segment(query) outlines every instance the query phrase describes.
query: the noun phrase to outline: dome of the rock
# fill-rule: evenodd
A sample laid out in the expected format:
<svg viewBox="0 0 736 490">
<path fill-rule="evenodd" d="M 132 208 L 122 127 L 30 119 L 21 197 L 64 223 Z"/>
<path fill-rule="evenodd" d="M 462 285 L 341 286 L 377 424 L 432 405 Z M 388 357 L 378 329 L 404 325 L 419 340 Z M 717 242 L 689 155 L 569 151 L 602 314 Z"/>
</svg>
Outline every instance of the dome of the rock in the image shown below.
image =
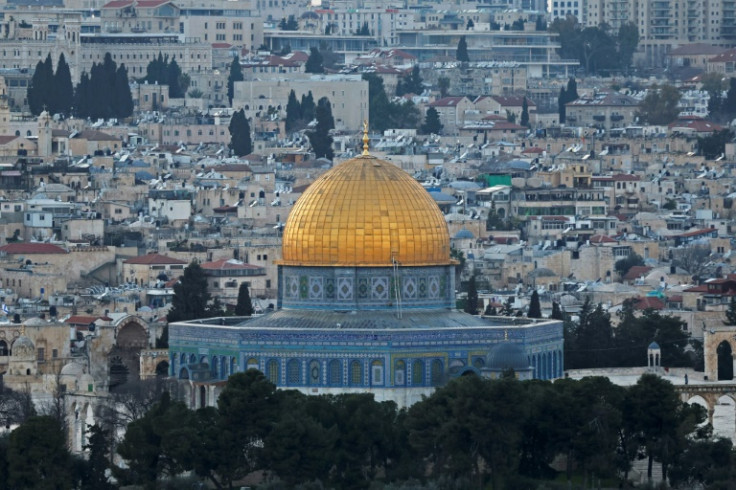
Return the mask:
<svg viewBox="0 0 736 490">
<path fill-rule="evenodd" d="M 328 171 L 310 186 L 294 206 L 284 228 L 282 265 L 301 266 L 391 266 L 394 260 L 403 266 L 451 265 L 449 235 L 444 215 L 427 191 L 407 173 L 393 164 L 368 155 L 363 155 L 345 162 Z"/>
</svg>

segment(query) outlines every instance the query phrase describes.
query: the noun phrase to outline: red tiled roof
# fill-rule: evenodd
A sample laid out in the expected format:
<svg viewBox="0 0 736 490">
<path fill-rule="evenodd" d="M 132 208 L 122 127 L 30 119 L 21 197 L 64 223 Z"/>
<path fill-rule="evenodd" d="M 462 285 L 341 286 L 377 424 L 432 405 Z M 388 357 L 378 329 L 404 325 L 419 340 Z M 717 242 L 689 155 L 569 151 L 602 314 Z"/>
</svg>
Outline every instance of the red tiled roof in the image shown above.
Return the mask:
<svg viewBox="0 0 736 490">
<path fill-rule="evenodd" d="M 640 181 L 640 177 L 636 175 L 626 174 L 617 174 L 612 176 L 613 181 L 626 181 L 631 182 Z"/>
<path fill-rule="evenodd" d="M 713 62 L 715 63 L 732 61 L 736 60 L 736 49 L 730 49 L 730 50 L 723 52 L 708 60 L 709 62 Z"/>
<path fill-rule="evenodd" d="M 228 49 L 232 47 L 232 45 L 228 43 L 212 43 L 211 47 L 214 49 Z"/>
<path fill-rule="evenodd" d="M 670 51 L 667 55 L 671 57 L 687 55 L 717 55 L 722 53 L 727 50 L 721 47 L 700 43 L 693 44 L 689 44 L 678 47 Z"/>
<path fill-rule="evenodd" d="M 68 253 L 66 250 L 56 245 L 45 243 L 35 243 L 20 242 L 16 243 L 11 243 L 0 247 L 0 252 L 3 252 L 7 254 L 64 254 Z"/>
<path fill-rule="evenodd" d="M 654 297 L 650 297 L 641 297 L 636 299 L 633 305 L 634 309 L 642 310 L 651 309 L 661 310 L 665 308 L 665 303 L 661 299 Z"/>
<path fill-rule="evenodd" d="M 13 135 L 4 135 L 0 136 L 0 145 L 4 145 L 9 143 L 18 138 L 17 136 Z"/>
<path fill-rule="evenodd" d="M 146 8 L 152 8 L 169 3 L 171 1 L 169 0 L 139 0 L 135 3 L 137 7 Z"/>
<path fill-rule="evenodd" d="M 683 233 L 676 236 L 682 238 L 693 237 L 702 235 L 706 235 L 712 233 L 716 231 L 716 229 L 703 229 L 699 230 L 696 230 Z"/>
<path fill-rule="evenodd" d="M 65 320 L 65 323 L 73 325 L 83 325 L 85 326 L 95 322 L 99 317 L 91 316 L 75 315 Z"/>
<path fill-rule="evenodd" d="M 695 132 L 708 133 L 724 130 L 723 126 L 701 118 L 681 118 L 667 126 L 671 129 L 680 128 L 684 128 L 692 130 Z"/>
<path fill-rule="evenodd" d="M 602 235 L 594 235 L 590 237 L 590 242 L 593 243 L 615 243 L 618 241 L 608 236 Z"/>
<path fill-rule="evenodd" d="M 623 277 L 624 280 L 634 280 L 647 273 L 652 270 L 652 267 L 646 266 L 632 266 L 629 270 Z"/>
<path fill-rule="evenodd" d="M 131 5 L 133 5 L 133 0 L 114 0 L 102 6 L 103 9 L 116 9 L 125 7 Z"/>
<path fill-rule="evenodd" d="M 185 261 L 163 255 L 155 253 L 144 255 L 125 260 L 123 264 L 137 264 L 146 265 L 169 264 L 186 264 Z"/>
<path fill-rule="evenodd" d="M 540 154 L 546 151 L 541 148 L 537 147 L 531 147 L 526 149 L 521 153 L 528 154 Z"/>
</svg>

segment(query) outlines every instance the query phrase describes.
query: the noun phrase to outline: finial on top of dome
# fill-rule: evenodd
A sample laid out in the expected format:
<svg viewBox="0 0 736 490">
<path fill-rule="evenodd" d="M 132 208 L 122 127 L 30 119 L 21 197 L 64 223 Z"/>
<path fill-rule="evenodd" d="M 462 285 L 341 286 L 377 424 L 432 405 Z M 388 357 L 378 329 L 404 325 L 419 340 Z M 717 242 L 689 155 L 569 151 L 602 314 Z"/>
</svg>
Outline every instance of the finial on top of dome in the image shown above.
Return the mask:
<svg viewBox="0 0 736 490">
<path fill-rule="evenodd" d="M 370 155 L 368 149 L 369 151 L 369 146 L 368 125 L 368 121 L 364 119 L 363 130 L 363 150 L 362 155 L 366 156 Z"/>
</svg>

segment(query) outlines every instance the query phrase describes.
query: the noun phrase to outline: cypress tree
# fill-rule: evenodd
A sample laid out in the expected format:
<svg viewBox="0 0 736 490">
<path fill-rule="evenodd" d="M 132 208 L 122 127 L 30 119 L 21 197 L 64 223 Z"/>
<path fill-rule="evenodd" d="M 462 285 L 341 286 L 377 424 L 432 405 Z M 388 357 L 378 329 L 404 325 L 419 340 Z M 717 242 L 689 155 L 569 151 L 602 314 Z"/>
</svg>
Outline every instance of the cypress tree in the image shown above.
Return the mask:
<svg viewBox="0 0 736 490">
<path fill-rule="evenodd" d="M 38 63 L 27 92 L 28 101 L 31 112 L 35 115 L 39 115 L 44 109 L 53 112 L 53 106 L 54 75 L 52 61 L 49 53 L 44 61 Z"/>
<path fill-rule="evenodd" d="M 228 83 L 227 92 L 229 104 L 232 105 L 232 102 L 234 94 L 234 83 L 244 80 L 238 56 L 234 56 L 232 61 L 230 65 L 230 72 L 228 78 Z"/>
<path fill-rule="evenodd" d="M 478 293 L 477 289 L 476 278 L 474 274 L 468 282 L 467 298 L 464 309 L 465 312 L 473 315 L 477 314 L 478 310 Z"/>
<path fill-rule="evenodd" d="M 462 36 L 459 41 L 456 51 L 456 59 L 461 62 L 469 62 L 469 57 L 467 49 L 467 44 L 465 36 Z"/>
<path fill-rule="evenodd" d="M 538 293 L 535 289 L 531 296 L 529 308 L 527 316 L 530 318 L 542 318 L 540 301 Z"/>
<path fill-rule="evenodd" d="M 116 99 L 115 117 L 124 118 L 131 116 L 133 112 L 133 106 L 134 106 L 128 78 L 127 70 L 124 64 L 121 64 L 119 68 L 117 68 L 116 73 L 115 87 Z"/>
<path fill-rule="evenodd" d="M 526 97 L 523 98 L 522 107 L 522 111 L 520 119 L 520 125 L 524 126 L 529 127 L 529 122 L 528 103 Z"/>
<path fill-rule="evenodd" d="M 79 82 L 76 87 L 74 97 L 74 103 L 75 115 L 82 118 L 86 118 L 89 117 L 89 104 L 90 82 L 89 74 L 87 72 L 83 72 Z"/>
<path fill-rule="evenodd" d="M 287 103 L 286 107 L 286 111 L 285 128 L 287 132 L 293 131 L 297 126 L 302 117 L 301 112 L 301 106 L 295 95 L 295 91 L 292 89 L 289 94 Z"/>
<path fill-rule="evenodd" d="M 182 72 L 176 61 L 172 58 L 167 67 L 167 77 L 169 89 L 169 98 L 183 98 L 185 95 L 181 85 L 181 80 Z"/>
<path fill-rule="evenodd" d="M 251 316 L 254 311 L 249 293 L 248 287 L 246 283 L 241 283 L 239 287 L 237 302 L 235 309 L 235 314 L 238 316 Z"/>
<path fill-rule="evenodd" d="M 310 90 L 307 95 L 302 95 L 301 102 L 301 114 L 302 120 L 306 123 L 311 122 L 315 117 L 315 105 L 313 96 Z"/>
<path fill-rule="evenodd" d="M 326 158 L 331 160 L 334 156 L 334 152 L 332 148 L 333 139 L 329 134 L 329 130 L 334 128 L 334 121 L 332 116 L 330 102 L 325 96 L 319 100 L 316 110 L 317 125 L 308 135 L 312 148 L 317 158 Z"/>
<path fill-rule="evenodd" d="M 66 61 L 63 52 L 59 58 L 53 84 L 53 92 L 54 112 L 68 114 L 71 112 L 74 91 L 69 67 Z"/>
<path fill-rule="evenodd" d="M 559 123 L 564 124 L 566 120 L 566 107 L 565 105 L 567 101 L 566 97 L 567 99 L 565 87 L 562 87 L 559 94 L 558 99 L 558 107 Z"/>
<path fill-rule="evenodd" d="M 244 108 L 233 114 L 228 128 L 231 136 L 231 140 L 228 146 L 236 156 L 243 156 L 252 153 L 252 144 L 250 132 L 250 127 L 244 112 Z"/>
</svg>

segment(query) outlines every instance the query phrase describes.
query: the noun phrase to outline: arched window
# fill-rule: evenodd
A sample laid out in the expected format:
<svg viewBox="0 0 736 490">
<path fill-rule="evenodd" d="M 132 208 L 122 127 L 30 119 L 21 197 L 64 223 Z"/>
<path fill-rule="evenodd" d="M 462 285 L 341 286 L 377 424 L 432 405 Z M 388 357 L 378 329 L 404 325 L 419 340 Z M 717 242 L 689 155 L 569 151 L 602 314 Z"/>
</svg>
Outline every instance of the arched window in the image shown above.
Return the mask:
<svg viewBox="0 0 736 490">
<path fill-rule="evenodd" d="M 266 364 L 266 376 L 270 382 L 276 385 L 279 381 L 279 362 L 274 359 L 270 359 Z"/>
<path fill-rule="evenodd" d="M 212 356 L 211 362 L 210 365 L 211 375 L 213 379 L 218 379 L 218 374 L 219 361 L 217 356 Z"/>
<path fill-rule="evenodd" d="M 417 386 L 422 386 L 424 383 L 424 362 L 420 360 L 416 360 L 412 365 L 412 385 Z"/>
<path fill-rule="evenodd" d="M 434 386 L 441 384 L 443 380 L 443 364 L 441 360 L 437 359 L 432 361 L 430 369 L 431 383 Z"/>
<path fill-rule="evenodd" d="M 237 360 L 235 357 L 231 357 L 230 360 L 230 373 L 236 373 L 238 370 L 238 365 Z"/>
<path fill-rule="evenodd" d="M 406 382 L 406 363 L 402 360 L 397 360 L 395 364 L 394 379 L 394 385 L 399 386 L 404 386 Z"/>
<path fill-rule="evenodd" d="M 0 340 L 0 356 L 8 356 L 9 354 L 8 344 L 4 340 Z"/>
<path fill-rule="evenodd" d="M 222 378 L 223 379 L 227 379 L 230 373 L 228 371 L 228 361 L 227 357 L 221 355 L 220 360 L 220 374 Z"/>
<path fill-rule="evenodd" d="M 350 368 L 349 372 L 350 378 L 350 386 L 357 386 L 362 385 L 362 367 L 360 361 L 355 360 L 350 363 Z"/>
<path fill-rule="evenodd" d="M 342 381 L 341 362 L 335 359 L 330 361 L 328 365 L 328 384 L 332 386 L 341 385 Z"/>
<path fill-rule="evenodd" d="M 196 364 L 197 362 L 197 358 L 195 354 L 190 354 L 189 363 L 192 364 Z"/>
<path fill-rule="evenodd" d="M 299 360 L 295 359 L 290 359 L 287 364 L 287 385 L 296 385 L 301 384 L 301 364 Z"/>
<path fill-rule="evenodd" d="M 180 356 L 180 364 L 182 365 L 186 364 L 187 360 L 187 355 L 184 353 L 183 352 Z"/>
<path fill-rule="evenodd" d="M 321 381 L 321 375 L 320 362 L 317 360 L 313 360 L 309 362 L 308 380 L 308 384 L 313 385 L 319 385 Z"/>
<path fill-rule="evenodd" d="M 383 360 L 374 360 L 371 364 L 371 385 L 383 385 Z"/>
</svg>

